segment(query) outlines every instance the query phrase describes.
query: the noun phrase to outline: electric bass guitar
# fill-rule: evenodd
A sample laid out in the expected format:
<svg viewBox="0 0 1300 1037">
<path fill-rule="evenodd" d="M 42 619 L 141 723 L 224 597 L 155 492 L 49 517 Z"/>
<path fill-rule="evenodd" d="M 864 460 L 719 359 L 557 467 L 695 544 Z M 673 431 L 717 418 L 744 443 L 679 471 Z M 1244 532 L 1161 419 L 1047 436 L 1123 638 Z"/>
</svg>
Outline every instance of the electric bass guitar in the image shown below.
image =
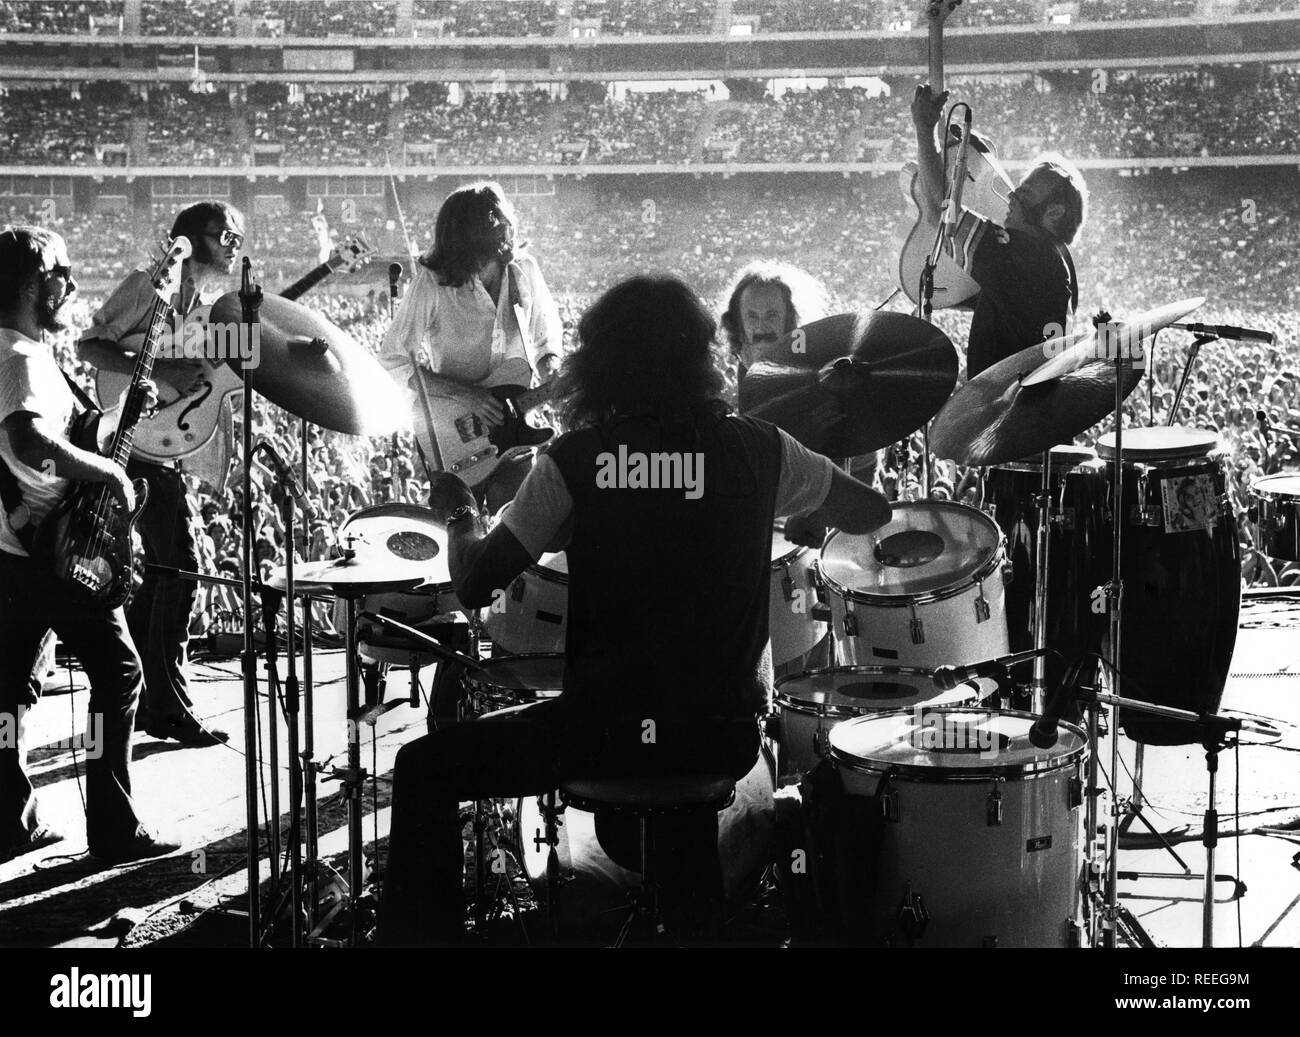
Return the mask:
<svg viewBox="0 0 1300 1037">
<path fill-rule="evenodd" d="M 529 412 L 550 400 L 553 385 L 549 382 L 532 389 L 526 388 L 532 374 L 526 360 L 509 359 L 494 373 L 490 384 L 483 385 L 502 405 L 505 419 L 501 425 L 489 428 L 479 417 L 426 389 L 424 397 L 430 400 L 425 409 L 429 433 L 436 447 L 435 457 L 425 456 L 430 466 L 455 474 L 473 488 L 488 478 L 502 462 L 520 455 L 552 438 L 554 429 L 533 427 L 525 419 Z"/>
<path fill-rule="evenodd" d="M 243 381 L 230 365 L 219 362 L 207 364 L 208 368 L 191 393 L 181 393 L 166 384 L 159 384 L 159 403 L 154 415 L 142 422 L 136 436 L 135 455 L 156 463 L 191 457 L 208 445 L 217 433 L 226 399 L 243 391 Z M 280 293 L 284 298 L 295 300 L 333 274 L 349 272 L 365 263 L 377 250 L 359 236 L 352 236 L 335 246 L 329 258 Z M 99 371 L 96 377 L 96 395 L 102 407 L 105 400 L 116 400 L 130 377 L 113 371 Z M 198 307 L 185 318 L 187 329 L 196 322 L 206 324 L 208 307 Z"/>
<path fill-rule="evenodd" d="M 987 138 L 972 131 L 967 152 L 967 178 L 962 191 L 962 208 L 1001 226 L 1005 225 L 1013 183 L 998 161 L 995 148 Z M 927 219 L 921 202 L 922 186 L 916 162 L 909 162 L 900 173 L 900 187 L 919 213 L 914 222 L 902 227 L 898 236 L 902 240 L 897 274 L 900 287 L 914 304 L 920 305 L 920 280 L 939 227 Z M 934 274 L 933 306 L 938 309 L 971 303 L 980 286 L 945 252 L 940 255 Z M 943 47 L 943 25 L 963 0 L 929 0 L 925 6 L 929 37 L 929 82 L 936 97 L 944 91 Z M 944 143 L 945 169 L 951 168 L 961 143 L 963 128 L 953 125 Z"/>
<path fill-rule="evenodd" d="M 46 563 L 55 582 L 74 602 L 116 609 L 127 599 L 131 586 L 133 528 L 147 501 L 147 483 L 135 479 L 136 508 L 128 514 L 115 502 L 108 488 L 101 483 L 81 483 L 44 519 L 34 538 L 35 555 Z M 164 330 L 174 311 L 169 301 L 177 289 L 181 265 L 192 249 L 185 236 L 168 241 L 148 277 L 156 295 L 141 348 L 126 393 L 119 422 L 105 455 L 124 470 L 131 455 L 134 434 L 142 414 L 146 397 L 143 383 L 151 377 L 156 352 Z M 99 411 L 90 410 L 78 415 L 68 436 L 81 449 L 98 452 Z"/>
</svg>

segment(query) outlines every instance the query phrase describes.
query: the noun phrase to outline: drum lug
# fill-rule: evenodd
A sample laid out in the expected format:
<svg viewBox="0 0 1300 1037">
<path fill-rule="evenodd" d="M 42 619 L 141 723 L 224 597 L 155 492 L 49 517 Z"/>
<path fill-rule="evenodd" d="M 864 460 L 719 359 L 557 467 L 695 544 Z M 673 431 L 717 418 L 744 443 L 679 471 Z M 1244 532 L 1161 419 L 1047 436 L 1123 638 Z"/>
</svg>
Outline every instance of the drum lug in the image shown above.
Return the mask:
<svg viewBox="0 0 1300 1037">
<path fill-rule="evenodd" d="M 522 576 L 516 578 L 511 587 L 511 599 L 517 603 L 522 602 L 525 592 L 525 582 Z"/>
<path fill-rule="evenodd" d="M 825 757 L 829 751 L 828 731 L 819 725 L 813 736 L 813 749 L 815 754 L 820 758 Z"/>
<path fill-rule="evenodd" d="M 909 607 L 911 613 L 910 628 L 910 635 L 912 643 L 917 645 L 925 643 L 925 634 L 923 621 L 917 616 L 915 604 L 911 604 Z"/>
<path fill-rule="evenodd" d="M 1068 797 L 1068 805 L 1069 809 L 1079 808 L 1083 802 L 1083 779 L 1077 774 L 1069 780 L 1067 793 Z"/>
<path fill-rule="evenodd" d="M 978 590 L 978 595 L 974 602 L 975 615 L 977 624 L 985 622 L 989 620 L 991 616 L 991 610 L 988 602 L 984 595 L 983 586 L 983 582 L 979 580 L 977 584 Z"/>
<path fill-rule="evenodd" d="M 1003 822 L 1003 803 L 1000 789 L 996 785 L 988 795 L 986 801 L 986 826 L 991 827 L 1001 826 Z"/>
<path fill-rule="evenodd" d="M 899 910 L 898 923 L 903 933 L 910 941 L 915 942 L 922 938 L 930 920 L 930 914 L 923 901 L 921 894 L 912 892 L 910 882 L 905 889 L 903 900 Z"/>
<path fill-rule="evenodd" d="M 854 637 L 858 636 L 858 625 L 855 613 L 847 610 L 843 620 L 843 628 L 845 637 Z"/>
<path fill-rule="evenodd" d="M 810 608 L 809 613 L 813 620 L 819 622 L 829 622 L 832 617 L 832 612 L 830 606 L 821 602 L 817 602 Z"/>
<path fill-rule="evenodd" d="M 889 822 L 896 823 L 900 821 L 901 811 L 898 799 L 898 791 L 892 785 L 892 775 L 888 775 L 883 779 L 884 785 L 879 797 L 883 819 Z"/>
<path fill-rule="evenodd" d="M 791 578 L 788 563 L 782 563 L 782 570 L 783 574 L 780 581 L 783 596 L 785 601 L 789 602 L 793 601 L 795 588 L 793 579 Z"/>
</svg>

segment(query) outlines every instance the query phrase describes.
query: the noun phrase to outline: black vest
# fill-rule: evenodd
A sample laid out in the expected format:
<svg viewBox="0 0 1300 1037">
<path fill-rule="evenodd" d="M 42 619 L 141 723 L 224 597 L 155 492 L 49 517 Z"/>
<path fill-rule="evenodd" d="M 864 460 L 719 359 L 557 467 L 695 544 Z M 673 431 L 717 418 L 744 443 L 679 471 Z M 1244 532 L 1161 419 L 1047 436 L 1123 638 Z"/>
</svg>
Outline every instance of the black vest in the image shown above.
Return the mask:
<svg viewBox="0 0 1300 1037">
<path fill-rule="evenodd" d="M 756 419 L 702 412 L 694 421 L 663 422 L 650 416 L 635 416 L 563 435 L 549 451 L 574 501 L 573 534 L 566 550 L 570 570 L 564 696 L 586 712 L 627 718 L 750 717 L 766 709 L 771 689 L 770 655 L 767 651 L 770 551 L 781 451 L 776 427 Z M 698 481 L 698 499 L 682 483 L 692 474 Z"/>
</svg>

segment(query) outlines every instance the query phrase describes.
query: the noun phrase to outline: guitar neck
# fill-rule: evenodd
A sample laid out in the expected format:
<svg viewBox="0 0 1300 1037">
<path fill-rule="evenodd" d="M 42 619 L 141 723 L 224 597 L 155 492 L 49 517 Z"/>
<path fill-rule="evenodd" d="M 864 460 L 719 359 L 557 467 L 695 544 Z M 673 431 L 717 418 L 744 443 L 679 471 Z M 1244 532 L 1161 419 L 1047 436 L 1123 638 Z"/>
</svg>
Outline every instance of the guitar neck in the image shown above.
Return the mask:
<svg viewBox="0 0 1300 1037">
<path fill-rule="evenodd" d="M 514 403 L 516 408 L 522 414 L 541 404 L 545 403 L 550 399 L 552 392 L 552 386 L 549 382 L 515 396 Z"/>
<path fill-rule="evenodd" d="M 929 79 L 933 93 L 940 94 L 946 89 L 945 82 L 942 50 L 943 40 L 943 25 L 944 17 L 941 11 L 932 7 L 929 17 L 928 27 L 929 37 L 928 46 L 929 68 Z"/>
<path fill-rule="evenodd" d="M 159 297 L 154 302 L 144 342 L 138 356 L 117 428 L 111 441 L 108 456 L 116 463 L 125 468 L 132 451 L 135 430 L 143 410 L 145 397 L 142 385 L 143 380 L 151 378 L 158 344 L 171 307 L 163 298 Z"/>
<path fill-rule="evenodd" d="M 314 268 L 279 294 L 281 297 L 291 301 L 295 300 L 313 288 L 331 274 L 334 268 L 328 260 Z"/>
</svg>

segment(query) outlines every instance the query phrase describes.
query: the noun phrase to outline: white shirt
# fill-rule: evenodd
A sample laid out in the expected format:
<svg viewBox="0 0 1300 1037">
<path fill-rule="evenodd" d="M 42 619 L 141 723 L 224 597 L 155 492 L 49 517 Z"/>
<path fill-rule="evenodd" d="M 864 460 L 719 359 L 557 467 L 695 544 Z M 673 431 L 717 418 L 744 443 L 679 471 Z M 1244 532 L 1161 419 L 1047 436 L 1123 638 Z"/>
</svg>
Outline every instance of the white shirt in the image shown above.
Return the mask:
<svg viewBox="0 0 1300 1037">
<path fill-rule="evenodd" d="M 515 256 L 501 282 L 498 301 L 494 302 L 477 275 L 458 288 L 439 284 L 435 273 L 419 263 L 378 353 L 381 363 L 403 387 L 412 376 L 411 352 L 422 353 L 433 373 L 465 385 L 488 384 L 494 373 L 510 359 L 523 360 L 535 373 L 539 359 L 550 353 L 558 357 L 562 351 L 562 324 L 557 307 L 534 259 L 526 254 Z M 511 280 L 516 285 L 518 306 L 512 305 Z"/>
<path fill-rule="evenodd" d="M 77 409 L 75 397 L 54 360 L 50 348 L 12 329 L 0 328 L 0 425 L 14 414 L 30 414 L 44 419 L 61 432 L 68 428 Z M 45 470 L 31 468 L 16 458 L 8 429 L 0 428 L 0 457 L 16 478 L 32 524 L 39 523 L 69 491 L 69 480 L 48 474 Z M 9 515 L 0 507 L 0 550 L 23 557 L 29 556 L 9 526 Z"/>
</svg>

